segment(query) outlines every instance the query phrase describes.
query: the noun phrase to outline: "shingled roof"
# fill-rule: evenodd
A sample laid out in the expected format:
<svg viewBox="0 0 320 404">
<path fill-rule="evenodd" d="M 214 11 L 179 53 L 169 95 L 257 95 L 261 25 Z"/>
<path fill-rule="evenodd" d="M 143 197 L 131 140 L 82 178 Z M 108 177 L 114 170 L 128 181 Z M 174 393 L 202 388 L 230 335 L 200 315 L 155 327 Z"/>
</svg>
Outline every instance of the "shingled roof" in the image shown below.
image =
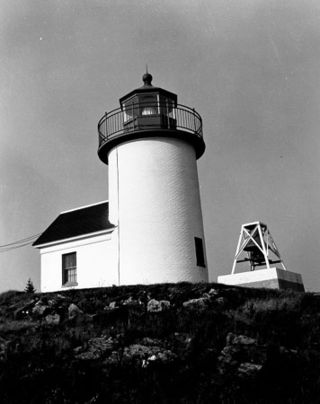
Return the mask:
<svg viewBox="0 0 320 404">
<path fill-rule="evenodd" d="M 114 228 L 114 226 L 108 220 L 108 202 L 104 201 L 90 206 L 80 208 L 70 211 L 62 212 L 53 222 L 32 245 L 35 246 L 83 235 L 97 232 Z"/>
</svg>

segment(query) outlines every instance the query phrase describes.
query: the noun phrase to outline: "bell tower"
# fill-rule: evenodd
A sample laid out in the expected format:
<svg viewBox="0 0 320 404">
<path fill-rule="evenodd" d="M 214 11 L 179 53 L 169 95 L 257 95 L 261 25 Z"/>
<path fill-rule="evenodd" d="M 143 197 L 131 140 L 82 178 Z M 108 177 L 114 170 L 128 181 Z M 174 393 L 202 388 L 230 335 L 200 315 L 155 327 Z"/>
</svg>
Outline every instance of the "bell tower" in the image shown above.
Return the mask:
<svg viewBox="0 0 320 404">
<path fill-rule="evenodd" d="M 203 155 L 205 148 L 202 132 L 202 119 L 194 109 L 178 104 L 177 95 L 161 88 L 152 85 L 152 76 L 148 72 L 143 75 L 143 85 L 120 98 L 120 107 L 105 114 L 98 123 L 99 143 L 98 156 L 108 167 L 109 221 L 116 226 L 117 248 L 118 284 L 145 284 L 188 281 L 193 282 L 208 281 L 208 274 L 197 168 L 197 159 Z"/>
<path fill-rule="evenodd" d="M 281 289 L 293 289 L 299 291 L 304 291 L 303 279 L 299 273 L 288 271 L 281 257 L 278 249 L 266 224 L 256 221 L 242 225 L 234 259 L 231 274 L 227 275 L 218 276 L 218 283 L 249 287 Z M 243 271 L 236 273 L 236 267 Z M 248 263 L 250 269 L 248 272 Z"/>
</svg>

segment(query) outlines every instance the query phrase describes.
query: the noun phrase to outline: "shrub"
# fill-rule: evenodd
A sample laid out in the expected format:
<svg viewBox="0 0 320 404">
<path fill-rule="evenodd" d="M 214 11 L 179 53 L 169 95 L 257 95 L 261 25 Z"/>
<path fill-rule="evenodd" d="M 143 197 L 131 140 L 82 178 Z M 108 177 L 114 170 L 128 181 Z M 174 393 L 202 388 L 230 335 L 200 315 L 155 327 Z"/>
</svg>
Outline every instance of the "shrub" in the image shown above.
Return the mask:
<svg viewBox="0 0 320 404">
<path fill-rule="evenodd" d="M 27 282 L 27 284 L 24 290 L 27 293 L 31 294 L 35 293 L 36 289 L 34 287 L 33 283 L 30 278 L 29 278 Z"/>
</svg>

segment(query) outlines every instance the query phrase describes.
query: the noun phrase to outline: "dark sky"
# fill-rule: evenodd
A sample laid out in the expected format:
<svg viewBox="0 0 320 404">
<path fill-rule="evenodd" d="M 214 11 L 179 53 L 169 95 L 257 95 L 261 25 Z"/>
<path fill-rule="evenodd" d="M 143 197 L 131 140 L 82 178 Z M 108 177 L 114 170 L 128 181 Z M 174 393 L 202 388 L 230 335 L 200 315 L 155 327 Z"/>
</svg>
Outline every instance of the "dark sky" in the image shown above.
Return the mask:
<svg viewBox="0 0 320 404">
<path fill-rule="evenodd" d="M 178 102 L 195 108 L 202 115 L 207 151 L 198 162 L 210 279 L 215 282 L 217 275 L 230 273 L 241 224 L 261 219 L 267 224 L 289 270 L 302 273 L 307 290 L 320 290 L 320 207 L 320 2 L 316 0 L 192 0 L 166 1 L 50 0 L 0 0 L 0 131 L 0 245 L 6 244 L 43 231 L 61 211 L 107 199 L 107 168 L 97 158 L 97 122 L 104 112 L 117 107 L 119 97 L 142 84 L 141 79 L 147 63 L 154 78 L 153 84 L 178 94 Z M 40 260 L 38 251 L 29 246 L 0 254 L 0 290 L 23 289 L 29 276 L 39 289 Z"/>
</svg>

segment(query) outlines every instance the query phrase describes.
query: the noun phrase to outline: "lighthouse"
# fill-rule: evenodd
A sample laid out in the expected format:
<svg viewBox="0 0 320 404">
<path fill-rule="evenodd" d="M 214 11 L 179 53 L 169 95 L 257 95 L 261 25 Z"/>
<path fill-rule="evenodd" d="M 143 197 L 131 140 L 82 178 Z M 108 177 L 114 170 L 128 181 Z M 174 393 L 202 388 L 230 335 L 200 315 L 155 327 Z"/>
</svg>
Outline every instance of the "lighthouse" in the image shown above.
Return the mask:
<svg viewBox="0 0 320 404">
<path fill-rule="evenodd" d="M 143 74 L 143 85 L 120 98 L 120 106 L 104 115 L 98 123 L 99 144 L 98 155 L 102 162 L 108 165 L 108 184 L 109 200 L 108 221 L 115 226 L 113 237 L 115 241 L 117 284 L 121 285 L 175 282 L 208 282 L 208 274 L 197 165 L 197 161 L 203 154 L 206 148 L 203 138 L 201 117 L 194 109 L 178 104 L 177 95 L 164 89 L 153 86 L 151 73 Z"/>
</svg>

